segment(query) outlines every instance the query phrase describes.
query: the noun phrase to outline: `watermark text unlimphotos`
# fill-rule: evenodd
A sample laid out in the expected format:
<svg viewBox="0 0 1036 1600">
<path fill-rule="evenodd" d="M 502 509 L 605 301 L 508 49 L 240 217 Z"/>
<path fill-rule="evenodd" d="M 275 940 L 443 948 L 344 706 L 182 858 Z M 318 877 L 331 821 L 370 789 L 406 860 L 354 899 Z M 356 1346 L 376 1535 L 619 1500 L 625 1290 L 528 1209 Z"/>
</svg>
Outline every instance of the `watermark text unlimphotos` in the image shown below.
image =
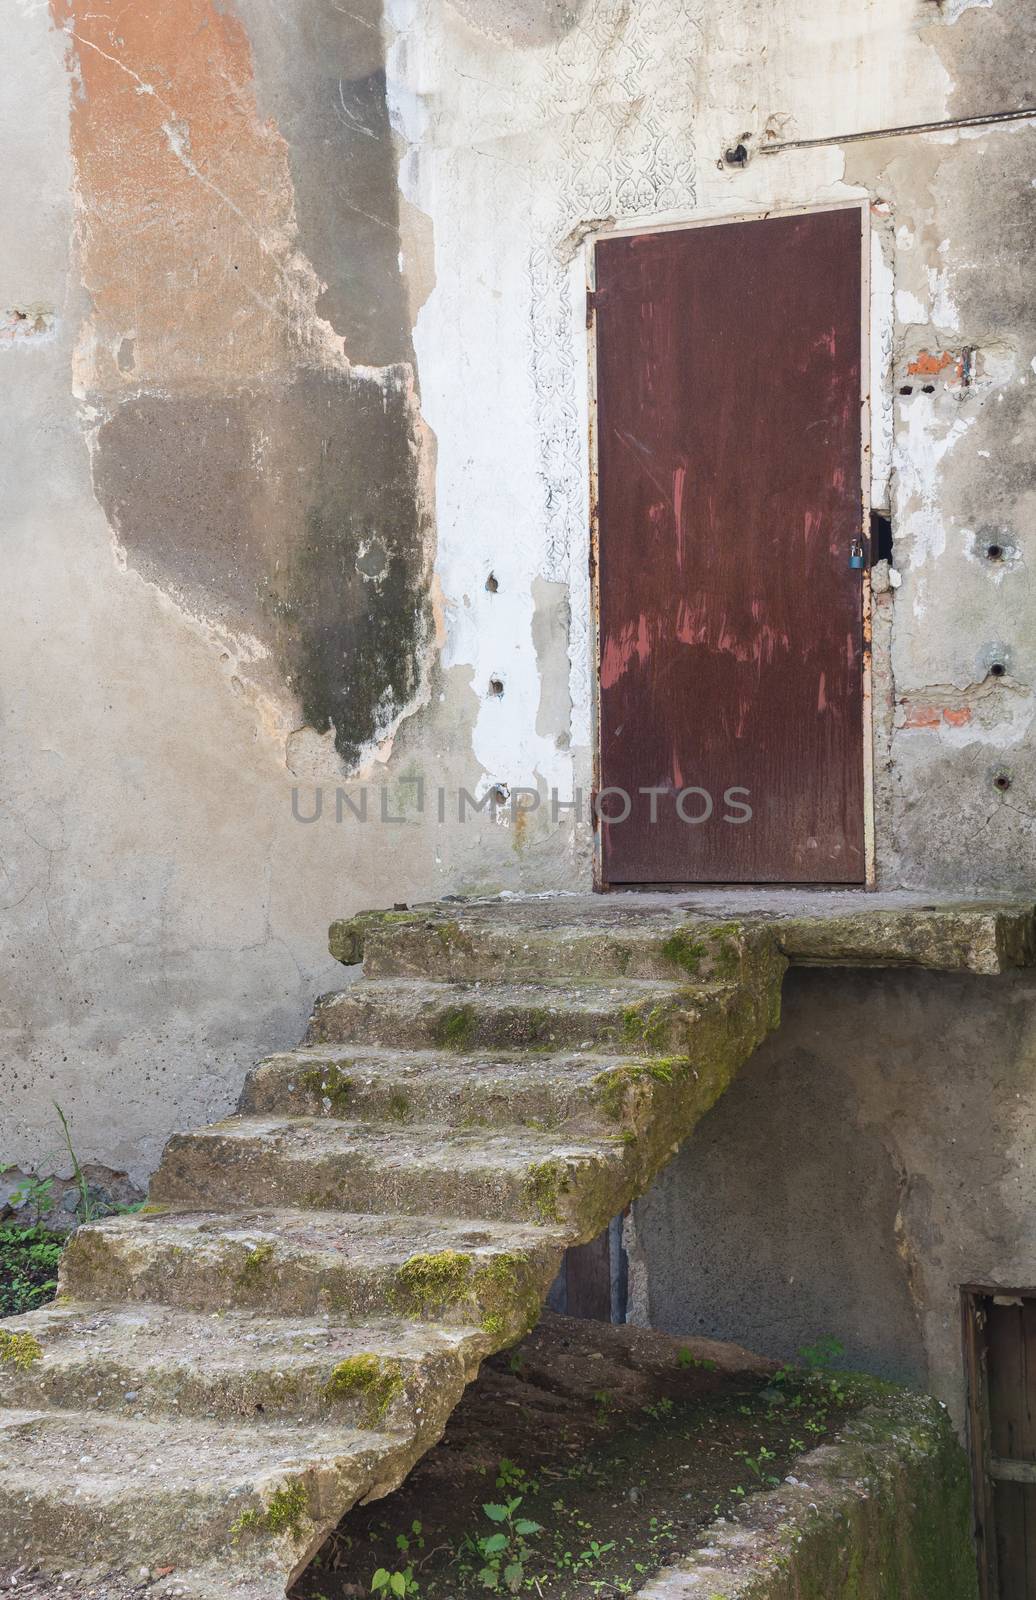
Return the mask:
<svg viewBox="0 0 1036 1600">
<path fill-rule="evenodd" d="M 292 788 L 292 817 L 301 824 L 311 824 L 326 818 L 337 823 L 403 825 L 423 818 L 442 826 L 484 818 L 517 822 L 542 809 L 554 824 L 566 821 L 620 825 L 634 819 L 649 826 L 668 825 L 674 819 L 690 828 L 717 822 L 738 827 L 752 821 L 750 790 L 735 785 L 715 796 L 705 787 L 644 786 L 633 792 L 612 785 L 586 797 L 579 787 L 566 799 L 555 787 L 546 792 L 534 787 L 495 784 L 478 797 L 464 788 L 429 787 L 420 777 L 402 779 L 393 785 L 328 790 L 319 784 L 305 794 L 298 785 Z"/>
</svg>

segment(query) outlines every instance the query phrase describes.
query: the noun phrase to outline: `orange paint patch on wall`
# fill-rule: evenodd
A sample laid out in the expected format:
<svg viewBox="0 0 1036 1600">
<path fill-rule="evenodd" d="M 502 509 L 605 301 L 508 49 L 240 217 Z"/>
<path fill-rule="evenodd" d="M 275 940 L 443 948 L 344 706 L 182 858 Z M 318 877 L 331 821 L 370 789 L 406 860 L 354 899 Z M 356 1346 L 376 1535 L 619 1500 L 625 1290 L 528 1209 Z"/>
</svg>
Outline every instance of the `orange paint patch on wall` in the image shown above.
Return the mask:
<svg viewBox="0 0 1036 1600">
<path fill-rule="evenodd" d="M 923 349 L 907 366 L 908 375 L 933 377 L 939 375 L 949 367 L 961 367 L 960 357 L 951 352 L 940 352 L 935 355 Z"/>
<path fill-rule="evenodd" d="M 913 705 L 906 708 L 905 717 L 903 727 L 907 729 L 934 728 L 940 726 L 941 714 L 939 708 L 927 705 Z"/>
<path fill-rule="evenodd" d="M 252 56 L 247 34 L 224 0 L 50 0 L 53 19 L 67 34 L 74 79 L 71 103 L 71 136 L 77 179 L 82 270 L 94 306 L 93 335 L 83 350 L 85 387 L 119 391 L 145 383 L 193 387 L 268 374 L 284 365 L 292 332 L 300 333 L 316 297 L 310 268 L 293 258 L 294 204 L 287 149 L 275 126 L 259 117 L 254 93 Z"/>
<path fill-rule="evenodd" d="M 966 726 L 972 719 L 972 709 L 967 706 L 952 707 L 921 703 L 906 705 L 902 727 L 907 730 L 934 729 L 944 723 L 952 727 Z"/>
</svg>

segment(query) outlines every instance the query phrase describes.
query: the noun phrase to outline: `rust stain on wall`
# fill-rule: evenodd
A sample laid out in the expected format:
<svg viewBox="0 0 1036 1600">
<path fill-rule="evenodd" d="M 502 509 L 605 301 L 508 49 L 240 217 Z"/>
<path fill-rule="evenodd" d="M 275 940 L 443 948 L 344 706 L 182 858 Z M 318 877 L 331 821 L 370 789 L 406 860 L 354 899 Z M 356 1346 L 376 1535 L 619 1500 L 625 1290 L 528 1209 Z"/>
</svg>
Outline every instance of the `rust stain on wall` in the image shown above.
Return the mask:
<svg viewBox="0 0 1036 1600">
<path fill-rule="evenodd" d="M 320 138 L 290 150 L 276 123 L 259 112 L 252 45 L 240 18 L 225 0 L 174 0 L 130 6 L 108 0 L 51 0 L 53 19 L 67 33 L 73 82 L 71 120 L 82 272 L 93 305 L 78 346 L 77 387 L 88 408 L 95 487 L 125 561 L 204 625 L 262 710 L 262 723 L 283 735 L 301 722 L 333 737 L 347 765 L 389 733 L 420 691 L 431 634 L 428 598 L 432 550 L 424 435 L 409 361 L 380 368 L 350 366 L 345 338 L 317 311 L 324 286 L 300 245 L 292 172 L 340 158 L 322 121 Z M 341 73 L 316 69 L 311 18 L 295 59 L 310 65 L 312 99 L 344 94 Z M 399 218 L 391 149 L 367 181 L 382 190 L 384 218 Z M 299 24 L 291 13 L 264 21 L 290 54 Z M 342 201 L 342 215 L 323 218 L 347 251 L 355 207 Z M 371 94 L 370 29 L 365 25 L 364 93 Z"/>
</svg>

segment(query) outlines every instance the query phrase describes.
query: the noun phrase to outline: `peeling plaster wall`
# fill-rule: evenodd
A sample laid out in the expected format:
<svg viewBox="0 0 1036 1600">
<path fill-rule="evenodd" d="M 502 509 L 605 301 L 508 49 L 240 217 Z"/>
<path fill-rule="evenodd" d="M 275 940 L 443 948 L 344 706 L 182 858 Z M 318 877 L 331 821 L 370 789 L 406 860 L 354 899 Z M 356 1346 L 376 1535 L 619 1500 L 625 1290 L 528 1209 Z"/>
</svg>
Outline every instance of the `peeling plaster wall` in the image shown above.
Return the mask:
<svg viewBox="0 0 1036 1600">
<path fill-rule="evenodd" d="M 388 0 L 392 121 L 410 147 L 401 164 L 403 193 L 432 217 L 437 280 L 415 327 L 425 415 L 437 435 L 438 572 L 446 602 L 449 660 L 470 665 L 481 702 L 474 750 L 494 776 L 532 767 L 550 784 L 565 772 L 536 725 L 539 684 L 528 646 L 536 581 L 568 585 L 572 782 L 589 786 L 592 690 L 587 545 L 585 235 L 610 224 L 661 223 L 868 197 L 872 224 L 873 504 L 893 515 L 897 589 L 880 573 L 875 613 L 876 834 L 880 881 L 951 888 L 1025 889 L 1031 884 L 1036 781 L 1032 750 L 1034 601 L 1028 570 L 1033 514 L 1033 312 L 1025 287 L 1034 235 L 1033 123 L 761 155 L 759 145 L 1000 111 L 1036 103 L 1033 24 L 1020 0 L 973 6 L 933 0 L 880 0 L 875 4 L 705 4 L 700 0 L 596 0 L 517 50 L 530 8 Z M 511 661 L 506 724 L 483 690 L 490 674 Z M 504 564 L 511 605 L 484 594 L 485 573 Z M 720 156 L 743 136 L 753 154 L 746 169 L 724 167 Z"/>
<path fill-rule="evenodd" d="M 1031 877 L 1033 601 L 1029 580 L 1034 332 L 1024 286 L 1031 240 L 1031 125 L 752 157 L 743 171 L 719 163 L 733 140 L 808 137 L 1033 103 L 1032 38 L 1020 0 L 973 6 L 948 0 L 783 0 L 478 0 L 321 0 L 296 8 L 250 0 L 12 0 L 18 67 L 0 86 L 7 159 L 1 174 L 0 345 L 8 613 L 0 644 L 4 708 L 1 1161 L 55 1163 L 54 1097 L 71 1113 L 81 1157 L 144 1179 L 169 1131 L 229 1107 L 250 1060 L 297 1037 L 314 993 L 341 978 L 323 953 L 326 923 L 361 906 L 483 890 L 585 887 L 590 878 L 590 830 L 549 805 L 590 791 L 592 686 L 587 540 L 585 240 L 592 229 L 869 197 L 874 231 L 875 503 L 891 505 L 901 586 L 877 597 L 878 866 L 886 883 L 1021 888 Z M 367 784 L 370 821 L 362 826 L 334 795 Z M 505 803 L 458 821 L 459 789 Z"/>
<path fill-rule="evenodd" d="M 783 1022 L 635 1209 L 636 1319 L 672 1332 L 732 1339 L 789 1359 L 825 1335 L 844 1344 L 844 1364 L 934 1390 L 962 1425 L 964 1406 L 959 1291 L 968 1282 L 1016 1289 L 1036 1283 L 1036 1237 L 1032 1213 L 1032 1174 L 1036 1148 L 1036 981 L 1030 973 L 999 979 L 902 972 L 792 972 L 785 981 Z"/>
</svg>

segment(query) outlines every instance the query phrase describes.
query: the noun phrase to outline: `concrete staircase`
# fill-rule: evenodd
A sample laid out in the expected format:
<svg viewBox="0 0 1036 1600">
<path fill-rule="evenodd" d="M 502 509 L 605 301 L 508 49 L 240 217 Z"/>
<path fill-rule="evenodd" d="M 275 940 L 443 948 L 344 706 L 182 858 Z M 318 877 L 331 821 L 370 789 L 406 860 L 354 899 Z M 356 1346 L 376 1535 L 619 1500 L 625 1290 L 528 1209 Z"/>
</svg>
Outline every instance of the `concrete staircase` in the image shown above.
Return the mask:
<svg viewBox="0 0 1036 1600">
<path fill-rule="evenodd" d="M 125 1576 L 175 1567 L 175 1584 L 199 1600 L 273 1600 L 300 1571 L 351 1504 L 389 1492 L 436 1440 L 481 1360 L 533 1326 L 566 1247 L 593 1238 L 653 1177 L 777 1020 L 784 959 L 771 931 L 664 910 L 630 914 L 614 926 L 520 921 L 502 904 L 476 911 L 370 914 L 333 927 L 332 949 L 349 964 L 363 958 L 363 979 L 318 1002 L 304 1046 L 260 1063 L 248 1077 L 237 1116 L 169 1142 L 144 1212 L 80 1228 L 64 1257 L 58 1302 L 0 1328 L 0 1564 Z"/>
</svg>

